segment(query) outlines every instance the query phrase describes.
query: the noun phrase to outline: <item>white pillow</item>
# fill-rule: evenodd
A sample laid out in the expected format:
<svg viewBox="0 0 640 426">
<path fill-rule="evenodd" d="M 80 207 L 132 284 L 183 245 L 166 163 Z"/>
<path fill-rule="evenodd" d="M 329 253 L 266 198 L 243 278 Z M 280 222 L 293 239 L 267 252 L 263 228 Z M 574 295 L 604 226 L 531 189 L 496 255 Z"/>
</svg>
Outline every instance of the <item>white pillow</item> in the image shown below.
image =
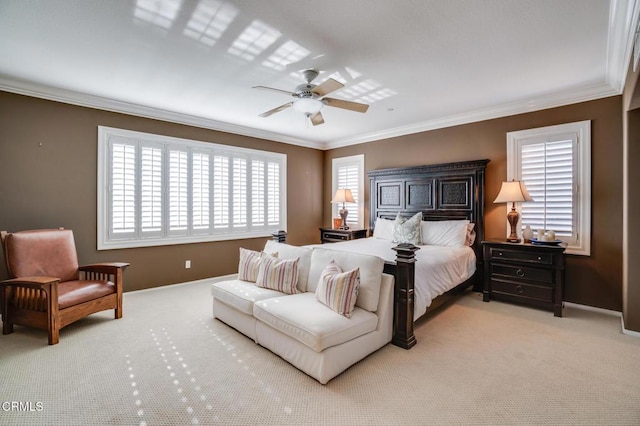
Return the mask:
<svg viewBox="0 0 640 426">
<path fill-rule="evenodd" d="M 393 240 L 394 230 L 394 225 L 395 221 L 387 219 L 381 218 L 377 218 L 375 224 L 373 236 L 375 238 L 391 241 Z"/>
<path fill-rule="evenodd" d="M 463 247 L 467 245 L 470 221 L 468 220 L 448 220 L 446 221 L 423 221 L 421 224 L 422 244 L 427 245 L 434 245 L 454 247 Z"/>
</svg>

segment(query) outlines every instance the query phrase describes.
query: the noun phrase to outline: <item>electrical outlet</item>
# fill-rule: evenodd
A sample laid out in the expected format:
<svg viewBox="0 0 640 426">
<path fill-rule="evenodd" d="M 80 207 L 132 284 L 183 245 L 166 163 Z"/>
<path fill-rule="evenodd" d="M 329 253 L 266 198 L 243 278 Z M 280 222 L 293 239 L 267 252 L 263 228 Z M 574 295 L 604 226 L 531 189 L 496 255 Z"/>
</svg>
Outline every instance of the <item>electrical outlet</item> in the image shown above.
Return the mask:
<svg viewBox="0 0 640 426">
<path fill-rule="evenodd" d="M 185 268 L 187 269 L 191 268 L 191 262 L 190 260 L 186 260 L 185 263 Z"/>
</svg>

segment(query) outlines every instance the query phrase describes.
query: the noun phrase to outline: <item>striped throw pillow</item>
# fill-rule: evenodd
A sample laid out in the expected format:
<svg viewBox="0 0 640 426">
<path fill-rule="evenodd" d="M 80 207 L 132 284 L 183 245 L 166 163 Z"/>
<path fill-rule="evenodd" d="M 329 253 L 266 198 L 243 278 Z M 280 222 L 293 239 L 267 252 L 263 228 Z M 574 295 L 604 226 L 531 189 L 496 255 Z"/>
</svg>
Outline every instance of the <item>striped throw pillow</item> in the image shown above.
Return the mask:
<svg viewBox="0 0 640 426">
<path fill-rule="evenodd" d="M 345 272 L 332 260 L 325 268 L 321 274 L 315 294 L 317 300 L 324 304 L 336 312 L 348 318 L 350 318 L 356 302 L 360 284 L 360 279 L 359 268 Z"/>
<path fill-rule="evenodd" d="M 248 249 L 240 248 L 240 257 L 238 271 L 238 279 L 250 282 L 256 282 L 258 274 L 262 256 L 262 252 L 253 251 Z"/>
<path fill-rule="evenodd" d="M 259 271 L 257 276 L 256 285 L 260 287 L 276 290 L 284 293 L 291 294 L 298 293 L 296 288 L 298 277 L 298 264 L 299 258 L 293 259 L 280 259 L 270 256 L 264 256 L 259 268 Z"/>
</svg>

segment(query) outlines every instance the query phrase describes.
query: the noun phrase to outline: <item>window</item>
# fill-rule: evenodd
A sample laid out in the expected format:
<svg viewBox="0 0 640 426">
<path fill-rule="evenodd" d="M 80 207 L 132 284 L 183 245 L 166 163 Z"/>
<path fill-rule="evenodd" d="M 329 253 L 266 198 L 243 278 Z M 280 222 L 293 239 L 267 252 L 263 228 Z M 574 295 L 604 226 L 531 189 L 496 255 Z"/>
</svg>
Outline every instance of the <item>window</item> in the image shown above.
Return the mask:
<svg viewBox="0 0 640 426">
<path fill-rule="evenodd" d="M 98 135 L 98 250 L 260 237 L 267 236 L 275 230 L 286 229 L 286 155 L 104 127 L 99 126 Z"/>
<path fill-rule="evenodd" d="M 568 244 L 567 252 L 571 254 L 590 255 L 590 218 L 591 206 L 590 145 L 590 121 L 581 122 L 507 133 L 507 179 L 523 180 L 534 201 L 521 203 L 518 208 L 521 214 L 522 226 L 528 225 L 535 231 L 539 229 L 555 231 L 557 237 Z"/>
<path fill-rule="evenodd" d="M 332 198 L 337 189 L 350 189 L 355 201 L 354 203 L 345 203 L 345 207 L 348 211 L 347 221 L 347 225 L 359 228 L 364 228 L 364 155 L 355 155 L 355 156 L 336 158 L 332 160 Z M 333 217 L 339 217 L 339 211 L 342 207 L 342 204 L 333 204 L 332 209 Z"/>
</svg>

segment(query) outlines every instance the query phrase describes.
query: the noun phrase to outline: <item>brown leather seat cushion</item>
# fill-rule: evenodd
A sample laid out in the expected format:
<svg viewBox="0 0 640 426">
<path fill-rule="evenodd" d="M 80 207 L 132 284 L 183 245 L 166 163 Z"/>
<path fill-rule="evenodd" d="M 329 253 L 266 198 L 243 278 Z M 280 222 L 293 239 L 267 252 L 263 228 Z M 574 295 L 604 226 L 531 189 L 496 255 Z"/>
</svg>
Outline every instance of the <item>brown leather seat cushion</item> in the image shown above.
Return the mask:
<svg viewBox="0 0 640 426">
<path fill-rule="evenodd" d="M 114 283 L 107 281 L 81 280 L 60 282 L 58 288 L 58 295 L 59 309 L 63 309 L 108 295 L 116 292 Z"/>
</svg>

